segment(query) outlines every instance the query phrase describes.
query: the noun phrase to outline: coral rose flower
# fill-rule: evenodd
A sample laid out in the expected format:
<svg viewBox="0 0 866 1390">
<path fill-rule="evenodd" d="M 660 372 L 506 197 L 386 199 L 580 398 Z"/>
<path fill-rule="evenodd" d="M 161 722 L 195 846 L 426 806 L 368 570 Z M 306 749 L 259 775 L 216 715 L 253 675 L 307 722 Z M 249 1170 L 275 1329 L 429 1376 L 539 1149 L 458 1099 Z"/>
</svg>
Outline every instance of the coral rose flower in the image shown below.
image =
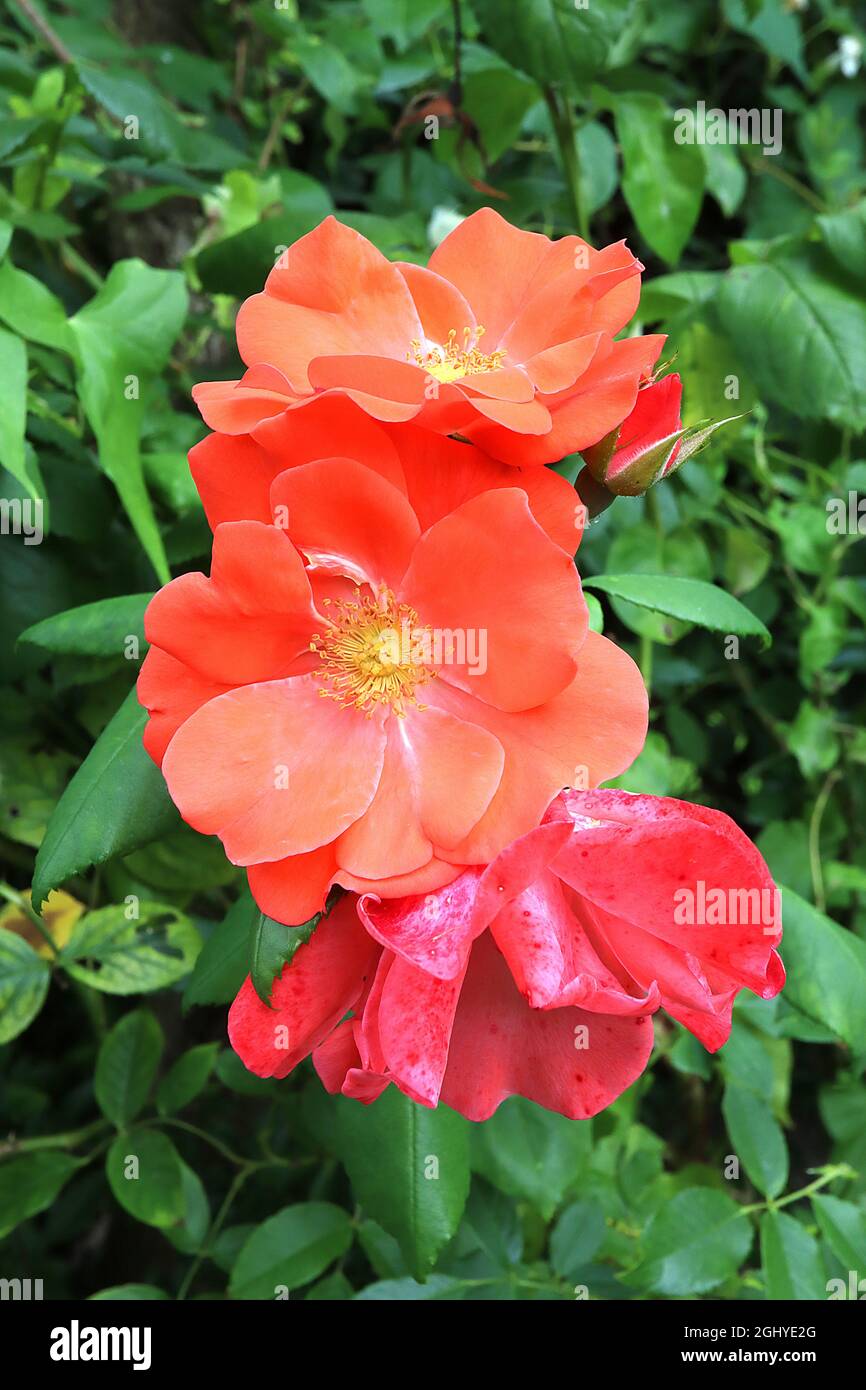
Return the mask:
<svg viewBox="0 0 866 1390">
<path fill-rule="evenodd" d="M 473 940 L 470 925 L 479 872 L 474 870 L 428 899 L 402 900 L 395 905 L 399 918 L 400 952 L 381 947 L 359 922 L 355 897 L 344 897 L 274 984 L 270 1008 L 261 1001 L 248 978 L 229 1013 L 229 1038 L 247 1068 L 262 1077 L 284 1077 L 309 1053 L 327 1090 L 370 1103 L 393 1081 L 411 1099 L 431 1107 L 442 1101 L 475 1122 L 485 1120 L 511 1095 L 518 1094 L 573 1119 L 589 1118 L 609 1104 L 641 1075 L 649 1060 L 653 1039 L 652 1020 L 635 1010 L 617 1016 L 571 1005 L 545 1010 L 529 1007 L 490 931 Z M 438 951 L 431 939 L 444 920 L 449 928 L 444 945 Z"/>
<path fill-rule="evenodd" d="M 594 1115 L 636 1078 L 648 1060 L 652 1034 L 647 1015 L 661 1007 L 714 1051 L 729 1037 L 732 1001 L 742 987 L 769 999 L 781 989 L 785 973 L 775 949 L 781 936 L 775 887 L 760 853 L 730 819 L 719 812 L 669 799 L 604 790 L 563 793 L 552 803 L 542 825 L 515 841 L 485 869 L 469 869 L 451 884 L 426 896 L 383 901 L 367 894 L 356 905 L 369 937 L 365 942 L 351 900 L 342 900 L 275 983 L 270 1010 L 246 981 L 229 1014 L 230 1039 L 247 1067 L 261 1076 L 285 1076 L 309 1052 L 327 1089 L 370 1102 L 390 1083 L 428 1107 L 442 1100 L 474 1121 L 487 1118 L 508 1095 L 518 1093 L 574 1119 Z M 292 1052 L 279 1048 L 280 1025 L 288 1024 Z"/>
<path fill-rule="evenodd" d="M 507 464 L 545 464 L 600 441 L 632 411 L 639 387 L 661 351 L 663 335 L 614 340 L 637 309 L 642 266 L 621 242 L 597 251 L 574 235 L 557 241 L 512 227 L 491 209 L 483 209 L 464 220 L 435 250 L 427 268 L 391 262 L 361 235 L 331 217 L 290 247 L 269 275 L 263 292 L 244 302 L 237 319 L 238 347 L 248 370 L 239 382 L 203 382 L 192 392 L 208 426 L 224 433 L 247 433 L 267 417 L 304 408 L 322 394 L 344 393 L 381 422 L 415 422 L 442 433 L 459 433 Z"/>
<path fill-rule="evenodd" d="M 646 694 L 636 666 L 614 644 L 587 630 L 587 611 L 571 556 L 548 534 L 574 523 L 574 497 L 545 491 L 537 518 L 525 489 L 493 485 L 479 493 L 473 467 L 450 469 L 451 456 L 470 447 L 426 435 L 428 446 L 406 492 L 356 458 L 320 458 L 282 471 L 269 486 L 269 512 L 278 525 L 251 518 L 216 525 L 211 575 L 185 574 L 159 592 L 148 607 L 144 626 L 151 646 L 139 677 L 138 696 L 151 713 L 144 740 L 185 820 L 200 832 L 219 836 L 231 861 L 248 867 L 251 889 L 264 912 L 286 923 L 302 922 L 321 909 L 330 883 L 386 896 L 431 890 L 454 879 L 466 865 L 485 863 L 538 822 L 554 793 L 577 780 L 592 786 L 629 766 L 646 736 Z M 444 447 L 446 456 L 434 466 L 431 455 Z"/>
<path fill-rule="evenodd" d="M 423 530 L 472 496 L 494 488 L 519 487 L 526 493 L 533 516 L 556 543 L 573 556 L 581 540 L 584 513 L 570 483 L 549 468 L 513 468 L 491 458 L 472 445 L 442 437 L 412 424 L 388 426 L 376 421 L 345 396 L 320 396 L 303 411 L 288 412 L 260 423 L 250 435 L 210 434 L 189 452 L 190 468 L 212 530 L 225 521 L 252 520 L 272 523 L 271 488 L 277 476 L 288 468 L 327 457 L 348 457 L 366 465 L 406 495 Z"/>
</svg>

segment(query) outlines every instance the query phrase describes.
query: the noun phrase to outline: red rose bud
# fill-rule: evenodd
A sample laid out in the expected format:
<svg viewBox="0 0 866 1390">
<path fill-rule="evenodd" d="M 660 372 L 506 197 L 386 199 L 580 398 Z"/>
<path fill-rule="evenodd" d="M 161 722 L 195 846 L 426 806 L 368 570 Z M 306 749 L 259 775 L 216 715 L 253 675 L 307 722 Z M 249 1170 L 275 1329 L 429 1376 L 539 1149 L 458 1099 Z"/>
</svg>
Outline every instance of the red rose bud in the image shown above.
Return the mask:
<svg viewBox="0 0 866 1390">
<path fill-rule="evenodd" d="M 631 413 L 622 424 L 594 446 L 583 451 L 583 457 L 593 477 L 614 495 L 640 496 L 670 471 L 676 462 L 684 429 L 680 415 L 682 384 L 679 374 L 672 374 L 641 388 Z"/>
</svg>

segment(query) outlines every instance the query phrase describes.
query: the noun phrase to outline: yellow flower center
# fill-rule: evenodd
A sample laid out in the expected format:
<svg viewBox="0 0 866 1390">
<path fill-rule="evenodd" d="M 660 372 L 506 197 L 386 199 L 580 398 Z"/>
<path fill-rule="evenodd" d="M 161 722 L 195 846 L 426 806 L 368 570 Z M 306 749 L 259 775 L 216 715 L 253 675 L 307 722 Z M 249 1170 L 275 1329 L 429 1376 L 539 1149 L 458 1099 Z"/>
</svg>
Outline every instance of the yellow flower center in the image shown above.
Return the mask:
<svg viewBox="0 0 866 1390">
<path fill-rule="evenodd" d="M 485 331 L 481 325 L 473 329 L 465 327 L 462 334 L 462 347 L 458 342 L 457 329 L 451 329 L 445 344 L 424 348 L 420 340 L 412 339 L 412 351 L 406 354 L 407 361 L 413 361 L 441 383 L 449 383 L 469 375 L 494 371 L 500 368 L 506 355 L 505 350 L 499 349 L 490 354 L 483 353 L 478 345 Z"/>
<path fill-rule="evenodd" d="M 414 696 L 415 688 L 433 677 L 436 673 L 418 658 L 419 648 L 423 651 L 425 629 L 419 627 L 417 613 L 406 604 L 397 604 L 389 591 L 383 591 L 379 598 L 362 596 L 358 590 L 356 601 L 323 599 L 323 605 L 334 610 L 328 614 L 333 625 L 322 635 L 315 634 L 309 647 L 320 656 L 322 663 L 313 674 L 321 683 L 319 692 L 323 697 L 337 700 L 343 707 L 359 709 L 370 717 L 377 704 L 388 704 L 398 716 L 404 716 L 407 703 L 423 709 Z"/>
</svg>

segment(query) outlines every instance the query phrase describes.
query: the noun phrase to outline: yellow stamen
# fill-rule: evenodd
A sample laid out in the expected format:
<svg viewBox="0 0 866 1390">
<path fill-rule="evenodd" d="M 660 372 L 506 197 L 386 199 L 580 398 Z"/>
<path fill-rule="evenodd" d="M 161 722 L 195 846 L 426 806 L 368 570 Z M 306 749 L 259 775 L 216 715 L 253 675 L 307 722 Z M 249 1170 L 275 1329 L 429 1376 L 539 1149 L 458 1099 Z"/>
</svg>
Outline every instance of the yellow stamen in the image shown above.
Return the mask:
<svg viewBox="0 0 866 1390">
<path fill-rule="evenodd" d="M 319 695 L 336 700 L 345 707 L 358 709 L 371 717 L 376 704 L 388 704 L 398 716 L 404 716 L 406 703 L 423 709 L 414 696 L 415 687 L 432 678 L 436 673 L 416 658 L 419 637 L 427 630 L 419 627 L 417 614 L 407 604 L 396 604 L 393 594 L 386 590 L 377 598 L 359 595 L 354 602 L 336 600 L 330 605 L 336 612 L 328 614 L 333 624 L 322 636 L 314 635 L 309 647 L 321 657 L 323 663 L 313 674 L 321 683 Z"/>
<path fill-rule="evenodd" d="M 460 379 L 468 375 L 499 370 L 506 355 L 505 350 L 499 349 L 490 354 L 481 353 L 478 344 L 485 331 L 481 325 L 473 329 L 464 327 L 462 347 L 458 345 L 456 329 L 451 329 L 445 344 L 423 349 L 421 340 L 412 339 L 412 351 L 406 354 L 407 361 L 413 361 L 440 382 L 447 383 Z"/>
</svg>

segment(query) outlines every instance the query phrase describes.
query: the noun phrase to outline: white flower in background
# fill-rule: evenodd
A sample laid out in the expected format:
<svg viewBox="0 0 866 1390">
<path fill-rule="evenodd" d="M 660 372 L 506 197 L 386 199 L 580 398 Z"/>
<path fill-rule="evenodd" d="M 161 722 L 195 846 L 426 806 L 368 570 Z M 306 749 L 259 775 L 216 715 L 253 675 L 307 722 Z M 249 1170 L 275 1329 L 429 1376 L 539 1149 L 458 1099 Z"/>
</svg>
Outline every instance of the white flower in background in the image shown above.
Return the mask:
<svg viewBox="0 0 866 1390">
<path fill-rule="evenodd" d="M 456 227 L 465 220 L 464 215 L 449 207 L 437 206 L 433 211 L 428 223 L 427 234 L 430 246 L 435 249 Z"/>
<path fill-rule="evenodd" d="M 837 55 L 840 71 L 847 78 L 854 78 L 860 70 L 863 53 L 863 43 L 858 37 L 851 35 L 845 35 L 839 39 L 837 47 Z"/>
</svg>

